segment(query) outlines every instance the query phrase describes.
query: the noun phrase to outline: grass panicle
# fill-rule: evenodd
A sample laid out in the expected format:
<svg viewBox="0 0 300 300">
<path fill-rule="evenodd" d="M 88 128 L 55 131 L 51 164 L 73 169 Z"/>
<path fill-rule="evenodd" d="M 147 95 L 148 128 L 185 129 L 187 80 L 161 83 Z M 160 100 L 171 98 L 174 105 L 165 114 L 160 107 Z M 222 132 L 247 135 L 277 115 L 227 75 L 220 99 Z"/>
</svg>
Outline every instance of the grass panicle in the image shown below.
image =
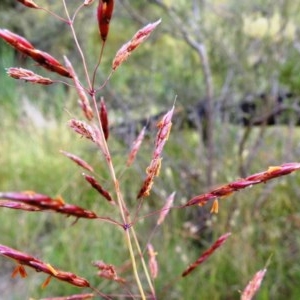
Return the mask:
<svg viewBox="0 0 300 300">
<path fill-rule="evenodd" d="M 110 134 L 109 110 L 110 106 L 101 94 L 114 73 L 141 44 L 145 42 L 161 22 L 161 20 L 146 25 L 136 32 L 130 40 L 122 46 L 111 60 L 110 73 L 99 87 L 95 87 L 96 77 L 108 38 L 111 19 L 115 9 L 114 0 L 99 0 L 97 7 L 93 7 L 94 0 L 83 0 L 76 9 L 69 9 L 66 0 L 62 0 L 66 20 L 46 8 L 41 7 L 31 0 L 17 0 L 26 8 L 32 8 L 47 14 L 68 27 L 80 57 L 81 70 L 75 70 L 69 58 L 64 57 L 65 66 L 48 53 L 35 48 L 26 38 L 6 29 L 0 29 L 0 38 L 20 53 L 34 60 L 38 65 L 51 72 L 53 76 L 63 76 L 66 82 L 41 76 L 28 69 L 11 67 L 6 70 L 9 77 L 47 86 L 53 83 L 62 84 L 75 91 L 84 121 L 75 116 L 67 124 L 75 138 L 82 137 L 92 142 L 88 154 L 99 151 L 101 155 L 101 164 L 105 166 L 99 171 L 98 162 L 94 164 L 76 155 L 61 149 L 62 154 L 89 174 L 82 173 L 80 180 L 89 183 L 83 189 L 85 194 L 78 196 L 76 189 L 79 184 L 71 174 L 69 183 L 72 187 L 72 194 L 74 203 L 79 202 L 84 197 L 93 200 L 92 208 L 87 208 L 65 201 L 61 196 L 51 197 L 48 192 L 20 191 L 0 191 L 0 207 L 34 214 L 50 212 L 55 215 L 62 215 L 75 218 L 74 227 L 78 218 L 86 221 L 76 225 L 89 227 L 85 224 L 92 220 L 98 225 L 97 230 L 89 231 L 84 229 L 85 245 L 80 239 L 76 245 L 83 253 L 76 253 L 78 264 L 85 255 L 86 248 L 92 248 L 93 253 L 98 257 L 103 253 L 98 248 L 99 240 L 106 248 L 119 250 L 119 255 L 112 254 L 109 258 L 101 258 L 83 267 L 90 270 L 90 279 L 86 279 L 72 272 L 64 271 L 22 251 L 0 244 L 0 255 L 13 260 L 16 264 L 12 277 L 19 275 L 23 278 L 28 276 L 25 268 L 31 268 L 48 276 L 41 287 L 46 288 L 52 278 L 83 289 L 83 293 L 43 299 L 80 300 L 97 298 L 110 299 L 159 299 L 157 286 L 170 293 L 164 299 L 171 299 L 170 283 L 163 279 L 165 287 L 161 287 L 160 276 L 164 267 L 156 247 L 154 232 L 162 226 L 172 210 L 179 212 L 205 205 L 208 201 L 213 200 L 211 212 L 218 213 L 218 199 L 228 196 L 238 191 L 294 172 L 300 169 L 300 163 L 296 162 L 286 163 L 215 188 L 206 193 L 194 196 L 190 200 L 175 204 L 175 192 L 166 197 L 167 193 L 163 195 L 166 199 L 165 203 L 160 205 L 161 209 L 148 212 L 143 218 L 139 216 L 140 211 L 151 207 L 151 201 L 144 206 L 143 199 L 153 193 L 154 179 L 160 176 L 164 149 L 171 132 L 174 106 L 164 114 L 158 124 L 152 155 L 148 158 L 145 179 L 130 178 L 132 184 L 123 185 L 122 181 L 133 162 L 138 164 L 137 155 L 145 138 L 147 126 L 143 127 L 131 145 L 127 159 L 120 171 L 119 166 L 112 150 L 115 137 Z M 99 42 L 101 46 L 98 60 L 95 64 L 93 74 L 89 73 L 86 53 L 81 46 L 78 37 L 81 33 L 73 24 L 83 8 L 94 9 L 97 16 L 96 25 L 100 34 Z M 180 254 L 182 250 L 178 245 L 175 255 L 178 262 L 176 266 L 177 278 L 184 280 L 210 257 L 227 241 L 232 232 L 223 233 L 197 260 L 187 266 L 180 275 L 181 263 L 187 264 L 188 259 Z M 241 294 L 241 300 L 250 300 L 258 290 L 266 273 L 266 268 L 257 272 Z M 103 230 L 104 222 L 114 226 L 116 237 L 121 231 L 123 244 L 112 245 L 113 238 L 110 231 L 109 238 L 103 239 L 97 234 Z M 154 230 L 147 236 L 143 231 L 139 232 L 141 223 L 148 221 L 148 217 L 155 215 Z M 90 188 L 96 190 L 110 205 L 100 205 L 91 195 Z M 63 230 L 58 234 L 62 238 L 56 245 L 68 250 L 68 243 L 65 243 Z M 57 239 L 55 226 L 49 226 L 53 234 L 53 244 Z M 103 207 L 107 208 L 108 216 L 103 215 Z M 136 186 L 138 201 L 131 201 L 135 196 Z M 31 236 L 25 246 L 30 247 Z M 169 170 L 170 179 L 173 172 L 178 170 Z M 45 186 L 52 182 L 46 179 Z M 167 257 L 165 265 L 170 261 Z M 20 217 L 20 224 L 24 220 Z M 175 293 L 177 287 L 173 285 Z M 189 192 L 186 197 L 191 197 Z M 47 235 L 43 232 L 41 236 Z"/>
</svg>

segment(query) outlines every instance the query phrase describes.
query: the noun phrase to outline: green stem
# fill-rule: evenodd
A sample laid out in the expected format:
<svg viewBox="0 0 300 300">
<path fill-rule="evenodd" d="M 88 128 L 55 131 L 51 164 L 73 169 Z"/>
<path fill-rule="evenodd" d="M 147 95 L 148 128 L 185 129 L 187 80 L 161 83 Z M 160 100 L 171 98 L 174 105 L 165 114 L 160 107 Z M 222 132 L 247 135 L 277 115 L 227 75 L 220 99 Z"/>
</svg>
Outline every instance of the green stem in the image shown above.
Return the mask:
<svg viewBox="0 0 300 300">
<path fill-rule="evenodd" d="M 104 134 L 100 119 L 99 112 L 96 101 L 95 95 L 93 95 L 93 103 L 97 114 L 100 132 L 100 142 L 99 146 L 101 150 L 104 154 L 106 160 L 110 171 L 111 177 L 114 183 L 117 197 L 117 200 L 122 219 L 125 224 L 131 224 L 131 220 L 129 215 L 127 214 L 127 210 L 126 205 L 123 199 L 118 180 L 117 180 L 115 171 L 106 140 Z M 134 253 L 128 228 L 124 228 L 126 233 L 125 235 L 126 239 L 126 243 L 128 248 L 131 260 L 134 276 L 140 292 L 142 300 L 146 300 L 146 298 L 140 278 L 138 272 Z M 134 232 L 132 227 L 130 231 Z M 140 249 L 139 245 L 137 249 Z M 136 240 L 136 244 L 138 244 L 137 242 Z"/>
</svg>

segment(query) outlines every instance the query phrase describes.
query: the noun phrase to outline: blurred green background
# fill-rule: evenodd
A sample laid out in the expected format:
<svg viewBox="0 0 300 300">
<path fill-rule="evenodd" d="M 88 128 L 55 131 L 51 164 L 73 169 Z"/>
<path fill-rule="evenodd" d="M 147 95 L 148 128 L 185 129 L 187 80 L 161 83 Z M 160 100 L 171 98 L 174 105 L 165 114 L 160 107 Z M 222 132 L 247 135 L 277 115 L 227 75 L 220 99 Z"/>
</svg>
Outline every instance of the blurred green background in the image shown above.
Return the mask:
<svg viewBox="0 0 300 300">
<path fill-rule="evenodd" d="M 200 55 L 188 42 L 186 36 L 206 50 L 212 79 L 214 116 L 212 126 L 212 157 L 202 139 L 201 128 L 192 129 L 187 125 L 174 127 L 164 151 L 161 175 L 156 180 L 151 196 L 144 201 L 140 216 L 160 209 L 168 195 L 176 191 L 175 205 L 183 204 L 192 197 L 219 185 L 253 173 L 265 170 L 270 166 L 299 160 L 300 130 L 297 125 L 300 84 L 299 41 L 300 1 L 252 1 L 246 4 L 236 0 L 192 1 L 133 1 L 119 0 L 116 4 L 109 35 L 101 66 L 97 74 L 96 83 L 100 86 L 108 76 L 115 53 L 142 26 L 161 18 L 162 22 L 149 40 L 134 52 L 127 62 L 120 67 L 99 95 L 104 97 L 107 103 L 112 131 L 109 144 L 124 197 L 133 214 L 137 207 L 136 196 L 139 190 L 152 154 L 156 130 L 149 131 L 134 164 L 129 170 L 125 166 L 128 153 L 137 132 L 124 129 L 122 134 L 116 128 L 123 123 L 147 118 L 171 108 L 176 97 L 176 108 L 184 110 L 206 100 L 207 86 Z M 239 299 L 241 292 L 254 274 L 267 265 L 268 271 L 255 299 L 300 299 L 300 264 L 300 202 L 300 174 L 295 174 L 240 192 L 220 201 L 220 211 L 216 216 L 209 213 L 210 205 L 171 211 L 163 225 L 152 234 L 158 215 L 154 214 L 137 222 L 134 227 L 144 248 L 150 238 L 158 254 L 159 275 L 155 282 L 158 299 Z M 36 86 L 9 78 L 4 69 L 13 66 L 24 67 L 51 78 L 62 79 L 41 69 L 31 60 L 20 55 L 2 41 L 0 47 L 0 191 L 32 190 L 52 196 L 62 195 L 66 201 L 95 211 L 100 215 L 119 219 L 118 211 L 99 196 L 82 178 L 82 170 L 59 153 L 61 149 L 78 155 L 93 165 L 103 185 L 110 191 L 113 187 L 105 162 L 97 148 L 72 132 L 66 124 L 70 118 L 83 119 L 74 90 L 60 84 L 47 87 Z M 29 213 L 1 208 L 0 243 L 31 254 L 63 270 L 71 271 L 86 278 L 104 293 L 116 295 L 112 299 L 125 299 L 126 288 L 97 277 L 92 261 L 101 260 L 115 265 L 129 281 L 128 287 L 136 293 L 130 268 L 124 268 L 129 262 L 122 231 L 112 225 L 93 220 L 80 220 L 72 226 L 74 219 L 48 212 Z M 84 80 L 82 65 L 67 25 L 54 19 L 44 12 L 26 8 L 17 2 L 0 1 L 0 28 L 7 28 L 24 36 L 38 48 L 50 53 L 61 61 L 66 54 L 74 65 L 80 78 Z M 86 292 L 53 279 L 47 288 L 41 288 L 45 275 L 28 270 L 29 276 L 24 279 L 10 277 L 15 264 L 1 256 L 0 261 L 0 299 L 37 299 Z M 281 92 L 292 94 L 285 112 L 285 124 L 246 127 L 230 122 L 230 114 L 220 114 L 220 106 L 231 107 L 237 116 L 241 111 L 234 111 L 246 97 L 259 98 L 262 93 L 275 100 Z M 80 11 L 74 24 L 91 73 L 96 62 L 101 45 L 96 22 L 96 3 Z M 179 279 L 181 272 L 220 236 L 228 231 L 233 232 L 227 243 L 187 278 Z M 64 16 L 61 1 L 35 1 L 40 5 Z M 83 1 L 66 1 L 71 12 Z"/>
</svg>

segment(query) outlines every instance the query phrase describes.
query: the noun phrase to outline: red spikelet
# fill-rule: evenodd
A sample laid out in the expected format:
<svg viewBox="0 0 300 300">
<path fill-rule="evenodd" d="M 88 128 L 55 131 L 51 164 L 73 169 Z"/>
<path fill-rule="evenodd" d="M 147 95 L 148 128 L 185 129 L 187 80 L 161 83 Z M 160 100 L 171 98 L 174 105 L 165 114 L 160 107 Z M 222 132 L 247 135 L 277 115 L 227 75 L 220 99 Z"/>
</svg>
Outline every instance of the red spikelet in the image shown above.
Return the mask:
<svg viewBox="0 0 300 300">
<path fill-rule="evenodd" d="M 204 194 L 198 195 L 189 200 L 184 206 L 191 206 L 197 204 L 201 206 L 206 204 L 210 200 L 228 196 L 235 192 L 257 184 L 264 183 L 272 179 L 283 176 L 287 175 L 300 169 L 300 163 L 296 162 L 292 162 L 290 163 L 286 163 L 279 166 L 274 166 L 270 167 L 265 171 L 251 175 L 245 178 L 242 178 L 228 184 L 223 185 Z M 215 212 L 217 211 L 217 207 L 213 207 L 213 211 Z"/>
<path fill-rule="evenodd" d="M 268 269 L 261 269 L 263 270 L 259 270 L 253 277 L 244 290 L 241 296 L 241 300 L 251 300 L 260 287 L 261 284 L 267 270 Z"/>
<path fill-rule="evenodd" d="M 23 37 L 12 32 L 6 29 L 0 29 L 0 38 L 2 38 L 4 40 L 17 50 L 18 50 L 21 52 L 25 49 L 34 49 L 34 46 L 27 40 Z"/>
<path fill-rule="evenodd" d="M 83 173 L 83 175 L 87 182 L 89 182 L 91 186 L 95 189 L 107 200 L 112 204 L 114 205 L 115 203 L 112 198 L 109 192 L 104 189 L 100 184 L 94 177 Z"/>
<path fill-rule="evenodd" d="M 72 76 L 66 68 L 62 64 L 49 54 L 43 51 L 37 49 L 28 41 L 23 37 L 16 34 L 6 29 L 0 29 L 0 38 L 5 41 L 21 53 L 30 57 L 34 60 L 40 65 L 48 70 L 56 73 L 66 77 L 72 78 Z"/>
<path fill-rule="evenodd" d="M 103 97 L 102 96 L 100 104 L 99 115 L 103 131 L 106 140 L 107 140 L 109 136 L 109 125 L 107 109 L 105 102 Z"/>
<path fill-rule="evenodd" d="M 16 0 L 21 3 L 25 6 L 31 8 L 33 8 L 38 9 L 39 7 L 34 1 L 30 0 Z"/>
<path fill-rule="evenodd" d="M 147 167 L 146 171 L 147 175 L 139 192 L 137 198 L 148 197 L 152 188 L 155 177 L 159 176 L 161 165 L 162 158 L 161 155 L 165 144 L 168 138 L 171 129 L 172 123 L 171 122 L 174 110 L 174 105 L 171 110 L 166 113 L 158 124 L 157 123 L 158 131 L 155 143 L 155 147 L 150 165 Z"/>
<path fill-rule="evenodd" d="M 7 74 L 11 77 L 17 79 L 26 80 L 24 81 L 34 83 L 36 84 L 49 85 L 53 83 L 54 82 L 50 79 L 45 77 L 43 77 L 31 71 L 26 69 L 12 67 L 7 69 Z"/>
<path fill-rule="evenodd" d="M 106 264 L 105 262 L 101 261 L 97 261 L 93 262 L 93 265 L 99 269 L 99 273 L 98 271 L 97 274 L 98 276 L 103 278 L 121 283 L 126 283 L 126 280 L 118 276 L 116 270 L 115 266 L 114 266 L 110 264 Z"/>
<path fill-rule="evenodd" d="M 89 171 L 92 172 L 94 171 L 92 166 L 91 166 L 85 161 L 79 157 L 75 155 L 65 151 L 61 150 L 60 151 L 61 153 L 76 163 L 76 164 Z"/>
<path fill-rule="evenodd" d="M 144 27 L 137 32 L 136 33 L 129 42 L 128 42 L 121 47 L 116 54 L 112 64 L 112 69 L 115 70 L 125 61 L 126 61 L 133 51 L 146 40 L 158 25 L 159 23 L 160 25 L 161 20 L 149 24 Z"/>
<path fill-rule="evenodd" d="M 182 273 L 182 277 L 184 277 L 188 275 L 197 267 L 202 263 L 214 253 L 216 249 L 223 245 L 228 238 L 231 234 L 230 232 L 227 233 L 218 238 L 216 242 L 200 256 L 194 263 L 190 264 L 188 268 Z"/>
<path fill-rule="evenodd" d="M 22 277 L 27 275 L 24 269 L 24 265 L 34 269 L 38 272 L 42 272 L 62 281 L 67 282 L 72 285 L 79 287 L 90 287 L 89 282 L 84 278 L 80 277 L 73 273 L 60 270 L 28 254 L 6 246 L 1 244 L 0 245 L 0 255 L 4 256 L 11 259 L 15 260 L 20 267 L 17 267 L 17 271 L 16 271 L 14 271 L 13 275 L 18 274 L 15 272 L 18 272 Z M 46 285 L 50 280 L 46 280 Z"/>
<path fill-rule="evenodd" d="M 100 33 L 102 41 L 104 42 L 106 41 L 109 29 L 109 26 L 113 11 L 114 5 L 114 0 L 99 0 L 99 3 L 97 11 L 97 16 L 99 28 Z"/>
</svg>

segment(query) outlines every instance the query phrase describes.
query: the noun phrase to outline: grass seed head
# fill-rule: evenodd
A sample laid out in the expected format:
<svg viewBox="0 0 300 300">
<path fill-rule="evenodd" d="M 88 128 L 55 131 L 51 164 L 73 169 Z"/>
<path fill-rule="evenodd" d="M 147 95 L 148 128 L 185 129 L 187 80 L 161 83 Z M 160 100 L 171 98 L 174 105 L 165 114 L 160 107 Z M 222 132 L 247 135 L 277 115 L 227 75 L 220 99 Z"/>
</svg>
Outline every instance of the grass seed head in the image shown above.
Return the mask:
<svg viewBox="0 0 300 300">
<path fill-rule="evenodd" d="M 30 0 L 16 0 L 21 3 L 25 6 L 31 8 L 38 9 L 40 8 L 34 1 Z"/>
<path fill-rule="evenodd" d="M 79 104 L 85 116 L 89 121 L 93 119 L 93 111 L 90 105 L 89 99 L 85 92 L 84 88 L 82 86 L 74 69 L 71 63 L 66 56 L 64 58 L 66 66 L 73 80 L 75 87 L 76 90 L 79 97 Z"/>
<path fill-rule="evenodd" d="M 91 172 L 93 172 L 94 171 L 92 166 L 91 166 L 85 161 L 79 157 L 75 155 L 65 151 L 61 150 L 60 151 L 61 153 L 73 161 L 78 165 L 83 168 Z"/>
<path fill-rule="evenodd" d="M 184 277 L 188 275 L 196 268 L 202 263 L 210 257 L 215 251 L 217 249 L 225 243 L 225 242 L 231 234 L 232 233 L 228 232 L 217 239 L 217 241 L 207 250 L 193 263 L 189 265 L 189 267 L 182 273 L 182 277 Z"/>
<path fill-rule="evenodd" d="M 29 70 L 21 68 L 16 68 L 12 67 L 7 69 L 7 74 L 11 77 L 17 79 L 26 80 L 24 81 L 28 82 L 45 85 L 49 85 L 53 83 L 54 82 L 50 79 L 45 77 L 43 77 Z"/>
<path fill-rule="evenodd" d="M 162 20 L 158 20 L 158 21 L 149 24 L 144 27 L 137 32 L 130 41 L 123 45 L 117 52 L 113 61 L 112 65 L 112 69 L 115 70 L 125 61 L 126 61 L 131 54 L 133 50 L 134 50 L 148 38 L 161 21 Z"/>
<path fill-rule="evenodd" d="M 106 140 L 108 139 L 109 135 L 109 124 L 107 108 L 105 102 L 104 98 L 102 97 L 101 97 L 99 113 L 99 115 L 102 127 L 105 139 Z"/>
<path fill-rule="evenodd" d="M 259 270 L 253 277 L 244 290 L 241 296 L 241 300 L 251 300 L 260 287 L 263 279 L 267 270 L 268 269 L 261 269 L 263 270 Z"/>
<path fill-rule="evenodd" d="M 113 13 L 114 5 L 114 0 L 99 0 L 99 4 L 97 10 L 97 15 L 99 30 L 101 37 L 102 41 L 106 41 L 109 30 L 109 26 L 111 18 Z"/>
</svg>

